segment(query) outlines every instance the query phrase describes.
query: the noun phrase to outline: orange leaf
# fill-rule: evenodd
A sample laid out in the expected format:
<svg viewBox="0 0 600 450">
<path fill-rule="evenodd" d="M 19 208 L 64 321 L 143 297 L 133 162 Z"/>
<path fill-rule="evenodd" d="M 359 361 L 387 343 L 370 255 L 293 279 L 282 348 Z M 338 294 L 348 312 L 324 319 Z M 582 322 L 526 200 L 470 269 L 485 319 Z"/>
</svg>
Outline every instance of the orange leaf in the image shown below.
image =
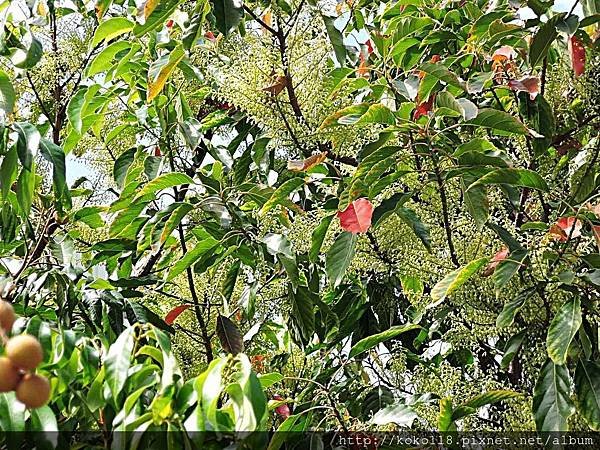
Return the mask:
<svg viewBox="0 0 600 450">
<path fill-rule="evenodd" d="M 568 41 L 568 48 L 571 60 L 571 65 L 576 76 L 580 76 L 585 72 L 586 54 L 585 48 L 582 41 L 576 36 L 572 36 Z"/>
<path fill-rule="evenodd" d="M 287 79 L 285 76 L 279 75 L 281 76 L 277 76 L 275 83 L 265 88 L 263 88 L 263 90 L 271 95 L 276 96 L 286 87 L 287 83 Z"/>
<path fill-rule="evenodd" d="M 172 309 L 165 317 L 165 323 L 171 326 L 174 322 L 178 317 L 178 316 L 191 307 L 191 305 L 181 305 Z"/>
<path fill-rule="evenodd" d="M 361 77 L 365 77 L 369 74 L 369 70 L 367 62 L 367 58 L 365 56 L 364 52 L 361 51 L 359 55 L 359 62 L 360 60 L 359 66 L 357 70 L 357 75 Z"/>
<path fill-rule="evenodd" d="M 354 201 L 343 211 L 338 211 L 337 214 L 340 220 L 341 227 L 346 231 L 353 233 L 353 234 L 366 232 L 371 227 L 371 220 L 374 208 L 371 202 L 365 198 L 361 198 Z"/>
<path fill-rule="evenodd" d="M 482 274 L 483 277 L 487 277 L 493 274 L 497 266 L 502 260 L 506 259 L 509 253 L 509 249 L 506 247 L 504 247 L 494 255 Z"/>
<path fill-rule="evenodd" d="M 509 46 L 502 46 L 493 53 L 492 57 L 492 61 L 496 61 L 503 62 L 507 60 L 513 60 L 517 58 L 517 54 L 513 47 Z"/>
<path fill-rule="evenodd" d="M 310 170 L 312 168 L 321 163 L 325 160 L 327 156 L 327 152 L 323 152 L 318 154 L 313 155 L 303 160 L 292 160 L 288 161 L 288 170 L 295 171 L 297 172 Z"/>
</svg>

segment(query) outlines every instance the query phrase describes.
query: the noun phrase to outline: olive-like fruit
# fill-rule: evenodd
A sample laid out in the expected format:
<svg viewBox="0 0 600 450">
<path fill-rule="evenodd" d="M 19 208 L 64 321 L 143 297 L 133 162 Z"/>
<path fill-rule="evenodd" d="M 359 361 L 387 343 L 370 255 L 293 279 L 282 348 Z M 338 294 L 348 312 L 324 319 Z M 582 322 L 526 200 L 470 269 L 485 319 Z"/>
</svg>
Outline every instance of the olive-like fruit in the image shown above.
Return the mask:
<svg viewBox="0 0 600 450">
<path fill-rule="evenodd" d="M 5 333 L 9 333 L 11 331 L 16 318 L 13 308 L 11 304 L 5 301 L 0 301 L 0 327 Z"/>
<path fill-rule="evenodd" d="M 20 379 L 20 375 L 18 370 L 7 357 L 0 357 L 0 393 L 10 392 L 15 390 L 18 384 Z"/>
<path fill-rule="evenodd" d="M 43 350 L 41 344 L 34 336 L 24 334 L 10 338 L 6 346 L 6 355 L 16 367 L 25 370 L 32 370 L 38 367 L 43 360 Z"/>
<path fill-rule="evenodd" d="M 34 374 L 26 374 L 16 388 L 16 398 L 28 408 L 38 408 L 45 405 L 49 400 L 51 387 L 48 379 L 42 376 Z"/>
</svg>

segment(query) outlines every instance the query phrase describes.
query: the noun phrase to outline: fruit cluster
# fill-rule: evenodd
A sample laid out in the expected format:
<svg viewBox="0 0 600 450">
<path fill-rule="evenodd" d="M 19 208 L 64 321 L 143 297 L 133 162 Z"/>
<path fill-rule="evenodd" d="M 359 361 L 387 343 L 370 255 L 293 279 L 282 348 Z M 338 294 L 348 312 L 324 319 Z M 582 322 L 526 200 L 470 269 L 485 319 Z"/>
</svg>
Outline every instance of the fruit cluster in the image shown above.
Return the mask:
<svg viewBox="0 0 600 450">
<path fill-rule="evenodd" d="M 0 393 L 15 391 L 16 398 L 28 408 L 39 408 L 48 402 L 50 395 L 50 384 L 47 378 L 30 372 L 36 369 L 43 360 L 43 352 L 41 344 L 35 337 L 25 334 L 12 337 L 8 340 L 6 336 L 11 330 L 16 318 L 14 311 L 10 303 L 0 300 L 0 337 L 4 344 L 5 356 L 0 356 Z"/>
</svg>

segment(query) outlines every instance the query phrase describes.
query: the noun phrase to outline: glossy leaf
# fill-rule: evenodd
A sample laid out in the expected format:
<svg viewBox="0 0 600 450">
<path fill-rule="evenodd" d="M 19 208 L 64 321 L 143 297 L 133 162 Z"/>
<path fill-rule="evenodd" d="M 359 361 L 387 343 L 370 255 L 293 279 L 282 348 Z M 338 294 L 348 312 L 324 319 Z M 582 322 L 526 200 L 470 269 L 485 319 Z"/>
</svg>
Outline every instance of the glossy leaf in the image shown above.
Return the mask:
<svg viewBox="0 0 600 450">
<path fill-rule="evenodd" d="M 123 17 L 113 17 L 103 22 L 97 27 L 91 42 L 92 48 L 105 41 L 109 41 L 120 35 L 130 32 L 134 26 L 133 22 Z"/>
<path fill-rule="evenodd" d="M 351 349 L 348 357 L 352 358 L 365 352 L 388 340 L 392 339 L 405 332 L 418 328 L 420 327 L 415 324 L 407 324 L 405 325 L 395 326 L 383 332 L 365 338 L 356 343 Z"/>
<path fill-rule="evenodd" d="M 326 271 L 330 284 L 335 287 L 340 284 L 354 256 L 356 243 L 356 235 L 348 232 L 342 232 L 338 236 L 326 255 Z"/>
<path fill-rule="evenodd" d="M 177 318 L 185 311 L 192 307 L 191 305 L 181 305 L 174 308 L 170 311 L 169 311 L 164 320 L 167 325 L 172 325 Z"/>
<path fill-rule="evenodd" d="M 431 295 L 432 302 L 426 308 L 433 308 L 442 302 L 450 295 L 465 283 L 480 269 L 489 262 L 489 258 L 485 257 L 473 261 L 466 265 L 449 273 L 432 288 Z"/>
<path fill-rule="evenodd" d="M 532 408 L 537 431 L 549 432 L 568 431 L 567 420 L 575 411 L 575 408 L 570 397 L 571 393 L 571 382 L 568 371 L 566 366 L 558 365 L 554 364 L 551 360 L 547 360 L 541 370 L 533 393 L 533 404 Z"/>
<path fill-rule="evenodd" d="M 577 397 L 577 408 L 579 412 L 583 417 L 588 425 L 595 431 L 600 430 L 600 364 L 592 361 L 587 361 L 580 359 L 577 365 L 574 378 L 575 390 Z"/>
<path fill-rule="evenodd" d="M 260 210 L 260 214 L 264 215 L 271 210 L 271 209 L 287 200 L 290 194 L 291 194 L 299 188 L 304 185 L 304 179 L 300 178 L 293 178 L 288 180 L 278 187 L 267 201 Z"/>
<path fill-rule="evenodd" d="M 547 339 L 547 346 L 548 354 L 554 363 L 560 365 L 566 363 L 569 347 L 582 323 L 581 301 L 577 296 L 563 304 L 552 321 L 548 330 Z"/>
<path fill-rule="evenodd" d="M 148 87 L 147 98 L 148 102 L 152 101 L 157 96 L 158 96 L 164 87 L 168 79 L 185 55 L 185 51 L 181 45 L 177 45 L 168 55 L 163 56 L 151 64 L 148 70 Z"/>
<path fill-rule="evenodd" d="M 8 75 L 4 71 L 0 70 L 0 109 L 6 113 L 12 113 L 15 103 L 16 99 L 16 95 L 11 81 Z"/>
</svg>

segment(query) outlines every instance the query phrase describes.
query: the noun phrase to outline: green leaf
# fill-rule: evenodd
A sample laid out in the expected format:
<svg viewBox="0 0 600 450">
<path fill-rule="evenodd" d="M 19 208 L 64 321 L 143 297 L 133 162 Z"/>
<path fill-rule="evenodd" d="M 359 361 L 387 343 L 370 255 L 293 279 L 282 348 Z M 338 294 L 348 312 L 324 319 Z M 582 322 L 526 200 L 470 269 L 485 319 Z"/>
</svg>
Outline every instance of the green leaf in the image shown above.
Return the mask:
<svg viewBox="0 0 600 450">
<path fill-rule="evenodd" d="M 496 184 L 504 184 L 514 186 L 530 188 L 548 192 L 548 187 L 545 181 L 540 175 L 533 171 L 526 169 L 520 169 L 504 168 L 494 170 L 488 173 L 470 185 L 467 189 L 467 191 L 477 186 Z"/>
<path fill-rule="evenodd" d="M 290 438 L 291 435 L 293 435 L 292 431 L 303 431 L 300 426 L 302 423 L 303 416 L 301 414 L 291 415 L 287 418 L 281 423 L 272 437 L 266 450 L 279 450 L 286 440 Z"/>
<path fill-rule="evenodd" d="M 467 210 L 476 223 L 478 229 L 480 230 L 487 221 L 489 217 L 489 202 L 485 186 L 474 186 L 476 187 L 464 191 L 464 202 Z"/>
<path fill-rule="evenodd" d="M 108 41 L 123 34 L 127 33 L 132 30 L 134 26 L 133 22 L 123 17 L 113 17 L 103 22 L 97 27 L 90 46 L 95 47 L 104 41 Z"/>
<path fill-rule="evenodd" d="M 453 409 L 452 402 L 452 398 L 447 397 L 439 400 L 440 411 L 438 415 L 438 430 L 441 432 L 456 431 L 456 425 L 452 419 Z"/>
<path fill-rule="evenodd" d="M 15 67 L 23 69 L 29 69 L 34 67 L 38 63 L 42 56 L 43 52 L 43 47 L 41 42 L 29 31 L 25 36 L 28 41 L 26 49 L 17 48 L 11 56 L 11 60 Z M 22 38 L 20 43 L 24 43 L 24 39 Z"/>
<path fill-rule="evenodd" d="M 416 212 L 409 208 L 405 207 L 400 207 L 395 210 L 398 215 L 413 231 L 428 251 L 431 251 L 431 239 L 429 233 L 429 227 L 423 223 L 421 221 L 417 215 Z"/>
<path fill-rule="evenodd" d="M 403 333 L 420 327 L 415 324 L 404 324 L 406 325 L 395 326 L 383 332 L 362 339 L 352 347 L 349 354 L 349 358 L 352 358 L 374 347 Z"/>
<path fill-rule="evenodd" d="M 497 403 L 501 401 L 517 397 L 522 395 L 513 391 L 505 390 L 494 390 L 483 393 L 471 399 L 455 408 L 451 416 L 452 422 L 463 418 L 477 411 L 477 409 L 486 405 Z"/>
<path fill-rule="evenodd" d="M 56 448 L 57 439 L 55 434 L 59 431 L 57 421 L 53 411 L 49 406 L 41 406 L 43 407 L 30 410 L 31 418 L 31 430 L 36 432 L 36 449 L 43 450 Z"/>
<path fill-rule="evenodd" d="M 134 345 L 135 327 L 129 327 L 124 331 L 110 347 L 104 362 L 105 366 L 106 382 L 112 394 L 113 402 L 118 405 L 118 398 L 128 378 L 128 373 L 131 363 L 131 358 Z"/>
<path fill-rule="evenodd" d="M 170 214 L 165 222 L 164 227 L 161 233 L 159 240 L 160 244 L 164 243 L 171 234 L 178 226 L 185 216 L 193 209 L 193 205 L 185 202 L 178 205 Z"/>
<path fill-rule="evenodd" d="M 377 124 L 394 125 L 396 122 L 393 112 L 383 105 L 378 103 L 373 104 L 367 103 L 358 104 L 346 107 L 332 114 L 325 119 L 320 126 L 320 129 L 338 125 L 354 125 Z"/>
<path fill-rule="evenodd" d="M 17 401 L 13 392 L 7 393 L 0 393 L 0 430 L 7 432 L 22 432 L 25 428 L 25 422 L 24 418 L 25 408 L 21 403 Z"/>
<path fill-rule="evenodd" d="M 134 201 L 149 194 L 153 194 L 159 191 L 176 186 L 187 184 L 194 184 L 194 180 L 184 173 L 172 172 L 162 175 L 152 180 L 145 185 L 135 197 Z"/>
<path fill-rule="evenodd" d="M 168 79 L 185 55 L 185 51 L 180 43 L 169 54 L 161 57 L 157 60 L 151 63 L 148 72 L 147 101 L 150 102 L 159 95 Z"/>
<path fill-rule="evenodd" d="M 170 281 L 187 269 L 204 255 L 215 247 L 219 243 L 215 239 L 209 237 L 198 243 L 189 251 L 182 258 L 172 265 L 167 275 L 166 281 Z"/>
<path fill-rule="evenodd" d="M 8 75 L 2 70 L 0 70 L 0 108 L 7 114 L 11 114 L 14 109 L 16 99 L 16 95 L 11 81 Z"/>
<path fill-rule="evenodd" d="M 336 17 L 331 17 L 322 15 L 323 20 L 331 43 L 337 60 L 340 66 L 344 67 L 346 60 L 346 48 L 344 44 L 344 40 L 343 35 L 340 30 L 336 29 L 334 22 Z"/>
<path fill-rule="evenodd" d="M 579 359 L 574 378 L 575 390 L 577 397 L 577 408 L 579 412 L 583 417 L 590 428 L 596 431 L 600 431 L 600 364 L 592 361 L 586 361 Z"/>
<path fill-rule="evenodd" d="M 16 146 L 19 159 L 24 168 L 31 171 L 33 162 L 38 152 L 41 136 L 37 128 L 33 124 L 22 122 L 18 122 L 13 125 L 18 135 Z"/>
<path fill-rule="evenodd" d="M 388 406 L 378 411 L 369 422 L 375 425 L 385 425 L 390 423 L 394 423 L 399 426 L 404 426 L 409 427 L 418 416 L 411 406 L 401 403 Z"/>
<path fill-rule="evenodd" d="M 432 303 L 426 306 L 428 308 L 435 307 L 445 300 L 446 297 L 450 295 L 464 284 L 468 279 L 489 262 L 489 258 L 485 257 L 473 261 L 466 265 L 448 274 L 434 286 L 431 292 Z"/>
<path fill-rule="evenodd" d="M 71 124 L 77 133 L 81 135 L 82 129 L 82 119 L 81 114 L 85 103 L 85 99 L 87 91 L 87 87 L 83 87 L 78 90 L 75 95 L 71 97 L 67 107 L 67 116 Z"/>
<path fill-rule="evenodd" d="M 568 430 L 567 419 L 576 411 L 570 396 L 571 392 L 571 382 L 567 367 L 560 365 L 556 365 L 549 359 L 541 369 L 537 382 L 534 388 L 532 409 L 536 426 L 538 432 L 555 432 Z"/>
<path fill-rule="evenodd" d="M 555 18 L 549 20 L 541 25 L 538 31 L 533 38 L 530 45 L 529 54 L 529 62 L 532 68 L 534 68 L 541 63 L 546 56 L 551 45 L 558 35 L 556 27 L 556 15 Z"/>
<path fill-rule="evenodd" d="M 315 331 L 315 313 L 314 309 L 315 297 L 313 293 L 306 287 L 302 286 L 298 286 L 295 292 L 291 287 L 288 290 L 288 294 L 291 307 L 291 319 L 293 323 L 299 330 L 304 342 L 305 343 L 309 342 Z"/>
<path fill-rule="evenodd" d="M 335 287 L 339 285 L 344 277 L 345 273 L 351 262 L 355 253 L 356 239 L 357 241 L 356 235 L 348 232 L 342 232 L 338 236 L 326 255 L 326 270 L 329 281 L 332 286 Z"/>
<path fill-rule="evenodd" d="M 519 293 L 514 299 L 504 305 L 503 309 L 496 319 L 496 326 L 499 328 L 504 328 L 510 326 L 514 321 L 515 316 L 517 312 L 521 309 L 525 302 L 536 290 L 534 287 L 523 290 Z"/>
<path fill-rule="evenodd" d="M 24 168 L 21 171 L 17 179 L 16 186 L 16 194 L 19 205 L 22 211 L 25 215 L 29 215 L 35 192 L 36 179 L 35 170 L 35 163 L 32 162 L 31 171 Z"/>
<path fill-rule="evenodd" d="M 522 330 L 522 331 L 516 334 L 509 339 L 506 344 L 504 350 L 504 354 L 501 361 L 500 366 L 502 369 L 506 369 L 514 358 L 519 350 L 526 335 L 526 330 Z"/>
<path fill-rule="evenodd" d="M 0 168 L 0 190 L 1 198 L 5 200 L 7 197 L 13 183 L 17 177 L 18 159 L 17 151 L 15 146 L 8 149 L 3 158 Z"/>
<path fill-rule="evenodd" d="M 426 63 L 420 66 L 420 70 L 424 72 L 433 76 L 449 85 L 453 86 L 462 90 L 466 91 L 466 86 L 465 82 L 443 65 L 438 63 L 437 64 L 431 63 Z"/>
<path fill-rule="evenodd" d="M 237 27 L 243 15 L 243 10 L 242 3 L 234 0 L 211 0 L 212 10 L 213 15 L 215 16 L 217 29 L 225 36 L 227 36 L 231 30 Z"/>
<path fill-rule="evenodd" d="M 151 31 L 163 25 L 166 20 L 171 16 L 182 0 L 159 0 L 150 15 L 146 19 L 143 24 L 137 23 L 133 29 L 133 35 L 138 38 Z"/>
<path fill-rule="evenodd" d="M 567 357 L 569 347 L 571 343 L 582 323 L 581 301 L 576 297 L 563 304 L 552 321 L 548 330 L 547 339 L 547 348 L 548 354 L 554 363 L 560 365 L 565 364 Z"/>
<path fill-rule="evenodd" d="M 323 218 L 320 223 L 315 229 L 312 234 L 311 247 L 309 251 L 309 260 L 313 263 L 317 261 L 324 240 L 330 225 L 335 215 L 331 214 Z"/>
<path fill-rule="evenodd" d="M 63 149 L 45 138 L 40 141 L 40 153 L 46 160 L 52 164 L 53 172 L 53 185 L 56 199 L 58 204 L 66 206 L 68 209 L 71 205 L 71 201 L 66 179 L 66 168 L 65 155 Z"/>
<path fill-rule="evenodd" d="M 513 252 L 505 259 L 499 262 L 494 271 L 492 278 L 495 285 L 496 292 L 500 293 L 501 290 L 523 265 L 523 262 L 529 253 L 525 250 L 519 250 L 514 252 Z"/>
<path fill-rule="evenodd" d="M 261 207 L 259 214 L 264 215 L 273 208 L 278 205 L 287 200 L 289 195 L 305 184 L 304 179 L 302 178 L 293 178 L 285 182 L 275 190 L 267 202 Z"/>
<path fill-rule="evenodd" d="M 125 41 L 117 41 L 112 43 L 105 48 L 93 58 L 86 69 L 86 73 L 89 78 L 101 72 L 106 71 L 112 67 L 112 61 L 118 53 L 128 50 L 132 47 L 132 43 Z"/>
<path fill-rule="evenodd" d="M 260 374 L 258 377 L 260 383 L 263 389 L 270 387 L 284 379 L 284 376 L 279 373 L 275 372 L 271 372 L 271 373 Z"/>
<path fill-rule="evenodd" d="M 116 183 L 118 187 L 123 188 L 124 183 L 126 176 L 128 170 L 135 158 L 136 150 L 135 148 L 130 148 L 119 155 L 116 160 L 113 166 L 113 176 Z"/>
<path fill-rule="evenodd" d="M 525 135 L 530 134 L 530 130 L 521 122 L 510 114 L 496 109 L 482 108 L 476 117 L 466 123 L 471 125 L 478 126 L 508 133 Z"/>
</svg>

